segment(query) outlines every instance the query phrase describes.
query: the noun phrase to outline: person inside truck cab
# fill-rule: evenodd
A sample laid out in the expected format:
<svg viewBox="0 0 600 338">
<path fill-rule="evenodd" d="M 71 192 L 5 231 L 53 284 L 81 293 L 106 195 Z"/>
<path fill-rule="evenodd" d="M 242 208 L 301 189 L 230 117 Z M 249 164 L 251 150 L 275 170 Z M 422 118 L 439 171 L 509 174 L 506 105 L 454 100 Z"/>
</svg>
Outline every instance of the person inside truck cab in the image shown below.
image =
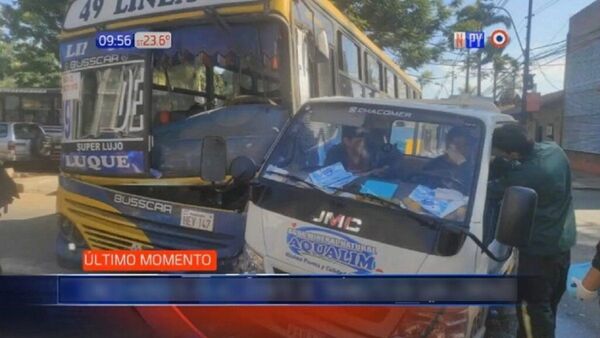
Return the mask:
<svg viewBox="0 0 600 338">
<path fill-rule="evenodd" d="M 471 148 L 472 138 L 468 131 L 464 128 L 460 127 L 453 127 L 448 133 L 446 137 L 446 149 L 444 154 L 430 161 L 423 167 L 423 171 L 428 172 L 434 172 L 459 182 L 460 188 L 466 194 L 470 188 L 466 186 L 471 180 L 472 172 L 470 168 L 474 165 L 473 160 L 473 153 Z"/>
<path fill-rule="evenodd" d="M 331 148 L 327 154 L 325 161 L 325 167 L 340 162 L 347 171 L 364 176 L 372 175 L 377 176 L 397 176 L 401 175 L 401 168 L 402 154 L 386 142 L 386 136 L 373 129 L 369 130 L 363 128 L 346 126 L 342 128 L 342 139 L 341 143 Z"/>
</svg>

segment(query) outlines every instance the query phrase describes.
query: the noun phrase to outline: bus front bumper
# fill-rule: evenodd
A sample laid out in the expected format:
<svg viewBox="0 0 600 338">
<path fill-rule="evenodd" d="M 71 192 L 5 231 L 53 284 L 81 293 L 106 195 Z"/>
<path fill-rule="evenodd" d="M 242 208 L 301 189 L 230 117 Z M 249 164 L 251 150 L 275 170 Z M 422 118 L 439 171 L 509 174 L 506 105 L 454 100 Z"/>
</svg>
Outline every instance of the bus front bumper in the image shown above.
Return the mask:
<svg viewBox="0 0 600 338">
<path fill-rule="evenodd" d="M 175 203 L 129 194 L 77 180 L 61 175 L 57 199 L 58 210 L 63 219 L 75 229 L 72 233 L 79 233 L 83 240 L 83 245 L 61 234 L 70 233 L 67 229 L 62 229 L 57 242 L 57 253 L 66 257 L 72 256 L 79 257 L 79 265 L 81 261 L 81 252 L 84 248 L 103 250 L 185 250 L 189 249 L 216 250 L 219 263 L 217 272 L 230 272 L 243 249 L 246 215 L 232 211 L 213 209 Z M 188 227 L 190 217 L 204 220 L 208 225 L 206 230 L 199 230 Z M 75 243 L 75 250 L 71 250 L 74 246 L 69 243 Z"/>
</svg>

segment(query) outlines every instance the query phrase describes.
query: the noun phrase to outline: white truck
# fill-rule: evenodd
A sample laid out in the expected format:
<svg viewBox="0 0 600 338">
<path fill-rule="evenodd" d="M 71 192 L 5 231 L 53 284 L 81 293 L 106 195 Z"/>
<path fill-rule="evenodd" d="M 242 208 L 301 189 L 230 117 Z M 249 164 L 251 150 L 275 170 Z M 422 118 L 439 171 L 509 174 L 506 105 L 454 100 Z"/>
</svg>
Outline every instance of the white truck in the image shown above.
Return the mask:
<svg viewBox="0 0 600 338">
<path fill-rule="evenodd" d="M 304 105 L 283 131 L 257 176 L 249 206 L 245 236 L 246 244 L 240 266 L 244 272 L 302 274 L 479 274 L 512 274 L 516 267 L 516 255 L 512 249 L 528 243 L 537 196 L 533 190 L 512 186 L 505 193 L 503 202 L 487 198 L 492 152 L 492 138 L 495 128 L 514 121 L 512 117 L 481 107 L 471 108 L 460 104 L 366 99 L 330 98 L 313 100 Z M 484 336 L 487 311 L 485 307 L 450 308 L 447 317 L 436 321 L 447 337 Z M 247 167 L 237 169 L 251 173 L 255 170 L 249 161 Z M 424 319 L 422 324 L 425 329 L 431 322 Z M 418 318 L 432 318 L 411 313 Z M 423 308 L 430 316 L 432 310 Z"/>
</svg>

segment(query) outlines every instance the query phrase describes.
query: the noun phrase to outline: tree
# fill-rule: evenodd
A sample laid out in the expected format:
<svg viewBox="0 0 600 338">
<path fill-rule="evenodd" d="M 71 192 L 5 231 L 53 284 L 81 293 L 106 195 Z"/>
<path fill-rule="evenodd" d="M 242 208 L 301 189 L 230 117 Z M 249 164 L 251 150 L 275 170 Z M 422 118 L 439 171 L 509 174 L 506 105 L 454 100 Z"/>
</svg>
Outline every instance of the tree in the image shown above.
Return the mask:
<svg viewBox="0 0 600 338">
<path fill-rule="evenodd" d="M 445 42 L 432 42 L 432 38 L 437 34 L 445 32 L 448 19 L 452 17 L 454 10 L 463 2 L 459 0 L 451 1 L 449 5 L 445 4 L 443 0 L 414 0 L 410 1 L 388 0 L 334 0 L 335 4 L 362 30 L 380 46 L 395 56 L 399 64 L 406 68 L 417 68 L 432 60 L 437 60 L 447 48 Z"/>
<path fill-rule="evenodd" d="M 28 87 L 57 87 L 60 83 L 59 45 L 58 38 L 69 0 L 15 0 L 12 5 L 3 4 L 0 8 L 0 17 L 1 39 L 3 44 L 10 44 L 11 55 L 7 56 L 6 49 L 2 48 L 2 60 L 9 58 L 9 69 L 4 75 L 0 70 L 0 76 L 9 76 L 14 80 L 14 85 Z"/>
<path fill-rule="evenodd" d="M 456 15 L 456 22 L 447 33 L 449 44 L 453 42 L 452 35 L 454 31 L 482 31 L 488 27 L 500 24 L 508 28 L 511 23 L 511 18 L 500 12 L 494 8 L 495 4 L 489 1 L 477 0 L 474 4 L 465 6 L 458 11 Z M 475 56 L 477 71 L 477 94 L 481 96 L 481 84 L 482 74 L 481 69 L 482 65 L 492 62 L 496 56 L 501 55 L 504 50 L 491 47 L 488 42 L 485 49 L 481 49 L 477 51 Z M 469 79 L 469 71 L 472 66 L 473 58 L 468 52 L 465 60 L 467 72 L 466 79 L 466 92 L 470 92 Z"/>
<path fill-rule="evenodd" d="M 506 65 L 505 66 L 504 72 L 499 75 L 497 91 L 498 92 L 498 96 L 497 100 L 500 105 L 511 105 L 521 101 L 517 97 L 522 83 L 520 73 L 520 63 L 518 60 L 508 56 L 505 56 Z"/>
<path fill-rule="evenodd" d="M 493 100 L 497 102 L 498 96 L 499 82 L 500 76 L 509 77 L 510 79 L 511 75 L 516 76 L 518 72 L 519 64 L 517 60 L 512 57 L 508 55 L 504 54 L 505 55 L 493 55 Z"/>
<path fill-rule="evenodd" d="M 425 70 L 418 76 L 417 81 L 422 89 L 433 81 L 433 74 L 431 71 L 427 70 Z"/>
</svg>

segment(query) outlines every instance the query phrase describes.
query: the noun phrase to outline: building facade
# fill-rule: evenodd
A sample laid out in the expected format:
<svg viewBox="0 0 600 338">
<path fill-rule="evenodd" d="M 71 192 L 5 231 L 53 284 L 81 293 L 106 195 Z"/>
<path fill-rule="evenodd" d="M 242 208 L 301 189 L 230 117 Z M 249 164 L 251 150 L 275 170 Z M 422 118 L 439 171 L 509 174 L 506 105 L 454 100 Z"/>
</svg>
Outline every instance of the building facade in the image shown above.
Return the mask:
<svg viewBox="0 0 600 338">
<path fill-rule="evenodd" d="M 544 141 L 553 141 L 559 144 L 562 144 L 562 124 L 564 112 L 564 91 L 558 91 L 541 96 L 540 101 L 540 110 L 528 114 L 527 126 L 530 138 L 536 140 L 537 142 Z"/>
<path fill-rule="evenodd" d="M 571 18 L 567 40 L 567 48 L 565 78 L 565 109 L 563 121 L 562 144 L 567 151 L 575 169 L 591 173 L 600 174 L 600 19 L 600 0 L 597 0 Z"/>
</svg>

